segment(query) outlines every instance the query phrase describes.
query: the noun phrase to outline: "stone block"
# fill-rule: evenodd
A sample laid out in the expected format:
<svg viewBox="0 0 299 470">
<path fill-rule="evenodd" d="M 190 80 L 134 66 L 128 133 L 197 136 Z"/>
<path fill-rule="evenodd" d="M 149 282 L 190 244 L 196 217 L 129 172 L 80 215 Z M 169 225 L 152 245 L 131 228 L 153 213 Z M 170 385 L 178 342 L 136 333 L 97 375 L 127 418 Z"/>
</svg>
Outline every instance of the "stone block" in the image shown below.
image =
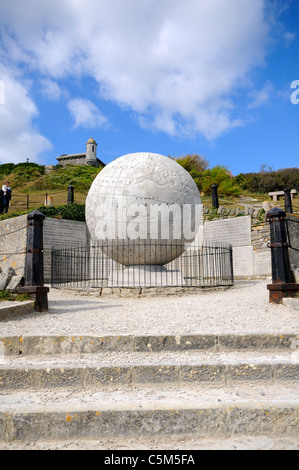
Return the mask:
<svg viewBox="0 0 299 470">
<path fill-rule="evenodd" d="M 22 274 L 20 274 L 13 276 L 12 277 L 6 288 L 6 290 L 13 293 L 17 292 L 17 288 L 24 285 L 25 277 L 24 278 L 24 273 Z"/>
<path fill-rule="evenodd" d="M 233 249 L 233 261 L 234 277 L 239 278 L 251 276 L 253 275 L 253 246 L 234 246 Z"/>
<path fill-rule="evenodd" d="M 271 250 L 266 248 L 265 250 L 261 250 L 255 251 L 253 253 L 253 274 L 256 275 L 261 275 L 270 276 L 271 274 Z"/>
<path fill-rule="evenodd" d="M 0 290 L 5 290 L 7 286 L 10 282 L 13 276 L 15 276 L 15 272 L 13 268 L 9 267 L 10 268 L 5 268 L 0 275 Z"/>
<path fill-rule="evenodd" d="M 227 243 L 232 244 L 233 247 L 245 246 L 251 244 L 251 217 L 249 216 L 239 217 L 234 218 L 211 221 L 206 222 L 204 225 L 204 242 L 223 242 Z"/>
</svg>

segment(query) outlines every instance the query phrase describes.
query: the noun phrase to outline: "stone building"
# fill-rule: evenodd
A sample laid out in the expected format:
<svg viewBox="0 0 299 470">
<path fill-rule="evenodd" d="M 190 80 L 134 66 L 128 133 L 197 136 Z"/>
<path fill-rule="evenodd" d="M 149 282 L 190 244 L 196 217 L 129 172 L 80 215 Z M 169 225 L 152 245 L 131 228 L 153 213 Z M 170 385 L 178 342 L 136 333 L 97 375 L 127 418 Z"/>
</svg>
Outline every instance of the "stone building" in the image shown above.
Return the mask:
<svg viewBox="0 0 299 470">
<path fill-rule="evenodd" d="M 65 154 L 58 157 L 57 158 L 58 163 L 64 166 L 68 164 L 83 165 L 87 165 L 95 167 L 106 166 L 101 160 L 97 158 L 97 144 L 95 140 L 91 137 L 86 143 L 86 153 L 70 154 Z"/>
</svg>

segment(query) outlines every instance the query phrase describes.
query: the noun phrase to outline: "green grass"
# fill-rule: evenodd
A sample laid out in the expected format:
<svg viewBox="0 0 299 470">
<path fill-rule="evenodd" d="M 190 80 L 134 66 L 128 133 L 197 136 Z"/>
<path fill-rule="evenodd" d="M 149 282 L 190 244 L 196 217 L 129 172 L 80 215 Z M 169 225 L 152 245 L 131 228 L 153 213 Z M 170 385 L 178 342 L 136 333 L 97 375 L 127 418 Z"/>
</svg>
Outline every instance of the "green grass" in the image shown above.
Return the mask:
<svg viewBox="0 0 299 470">
<path fill-rule="evenodd" d="M 101 168 L 96 168 L 88 166 L 72 165 L 68 165 L 65 167 L 57 167 L 49 173 L 45 174 L 34 181 L 31 186 L 31 191 L 38 191 L 42 190 L 45 191 L 66 189 L 69 185 L 73 185 L 78 191 L 88 191 L 94 179 L 101 170 Z M 27 192 L 30 188 L 26 188 Z"/>
<path fill-rule="evenodd" d="M 31 299 L 27 293 L 21 294 L 14 294 L 7 291 L 0 291 L 0 301 L 27 301 Z"/>
</svg>

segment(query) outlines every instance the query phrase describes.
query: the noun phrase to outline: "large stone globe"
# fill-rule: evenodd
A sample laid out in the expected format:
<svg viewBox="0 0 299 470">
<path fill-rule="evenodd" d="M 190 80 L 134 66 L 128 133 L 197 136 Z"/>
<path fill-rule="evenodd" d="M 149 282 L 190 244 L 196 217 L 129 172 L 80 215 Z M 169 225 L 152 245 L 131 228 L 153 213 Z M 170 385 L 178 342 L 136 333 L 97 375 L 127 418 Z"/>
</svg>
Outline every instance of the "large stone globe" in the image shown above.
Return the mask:
<svg viewBox="0 0 299 470">
<path fill-rule="evenodd" d="M 181 255 L 186 250 L 186 244 L 190 244 L 194 239 L 200 224 L 199 212 L 201 208 L 201 201 L 198 189 L 192 178 L 184 168 L 172 159 L 159 154 L 147 153 L 132 153 L 118 158 L 106 166 L 97 176 L 93 182 L 89 191 L 86 202 L 86 221 L 92 240 L 100 242 L 106 255 L 124 266 L 137 265 L 164 265 Z"/>
</svg>

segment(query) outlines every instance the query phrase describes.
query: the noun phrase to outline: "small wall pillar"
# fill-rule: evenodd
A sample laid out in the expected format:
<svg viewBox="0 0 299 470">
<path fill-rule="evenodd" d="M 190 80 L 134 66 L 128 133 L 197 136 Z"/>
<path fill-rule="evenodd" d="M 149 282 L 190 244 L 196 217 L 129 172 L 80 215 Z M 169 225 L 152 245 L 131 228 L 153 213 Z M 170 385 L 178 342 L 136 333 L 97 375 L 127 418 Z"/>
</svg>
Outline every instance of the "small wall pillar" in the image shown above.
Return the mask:
<svg viewBox="0 0 299 470">
<path fill-rule="evenodd" d="M 44 286 L 44 272 L 43 249 L 43 222 L 46 216 L 36 210 L 27 215 L 28 228 L 27 229 L 27 241 L 25 267 L 25 286 L 17 288 L 19 293 L 28 293 L 31 298 L 35 301 L 34 309 L 40 312 L 48 310 L 48 300 L 47 295 L 49 291 L 49 288 Z"/>
<path fill-rule="evenodd" d="M 295 297 L 299 292 L 299 284 L 293 283 L 293 277 L 290 265 L 288 249 L 288 242 L 285 218 L 286 214 L 284 211 L 278 208 L 273 208 L 266 216 L 270 223 L 270 242 L 271 252 L 272 274 L 272 284 L 266 286 L 269 291 L 269 302 L 282 303 L 283 297 Z"/>
<path fill-rule="evenodd" d="M 218 209 L 219 207 L 218 194 L 217 190 L 218 186 L 217 184 L 214 184 L 211 186 L 212 190 L 212 207 Z"/>
<path fill-rule="evenodd" d="M 70 185 L 69 185 L 68 189 L 68 193 L 67 204 L 70 204 L 74 202 L 74 186 Z"/>
</svg>

